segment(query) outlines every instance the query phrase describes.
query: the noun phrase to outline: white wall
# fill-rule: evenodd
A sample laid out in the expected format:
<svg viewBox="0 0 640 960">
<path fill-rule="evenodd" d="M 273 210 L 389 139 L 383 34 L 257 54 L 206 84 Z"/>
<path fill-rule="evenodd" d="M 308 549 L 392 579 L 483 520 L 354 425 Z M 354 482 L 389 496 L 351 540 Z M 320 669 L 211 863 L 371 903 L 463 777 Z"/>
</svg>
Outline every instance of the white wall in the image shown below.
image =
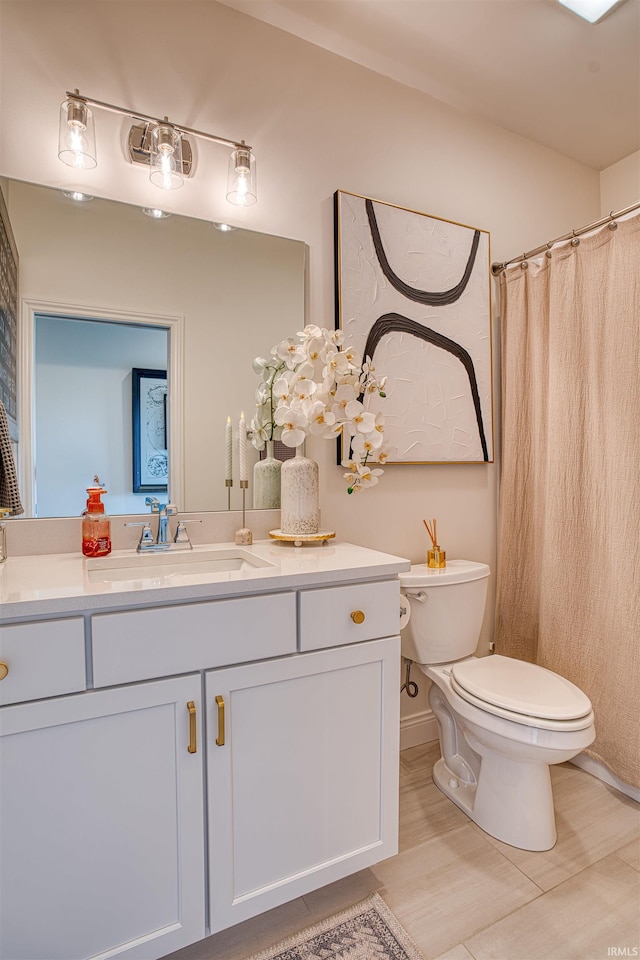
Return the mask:
<svg viewBox="0 0 640 960">
<path fill-rule="evenodd" d="M 640 200 L 640 150 L 636 152 L 603 170 L 600 175 L 601 207 L 600 211 L 601 217 L 625 208 Z"/>
<path fill-rule="evenodd" d="M 172 118 L 188 125 L 252 143 L 258 160 L 259 204 L 240 212 L 225 204 L 226 154 L 218 148 L 198 147 L 198 175 L 171 199 L 172 208 L 194 216 L 233 220 L 256 229 L 304 240 L 310 247 L 309 320 L 331 327 L 334 315 L 333 227 L 332 196 L 340 188 L 490 231 L 492 259 L 506 259 L 599 216 L 599 173 L 280 31 L 215 3 L 97 2 L 82 5 L 81 17 L 75 3 L 7 1 L 4 6 L 2 139 L 5 146 L 0 174 L 58 186 L 71 183 L 74 173 L 55 158 L 59 102 L 73 86 L 94 97 Z M 496 563 L 497 465 L 403 466 L 388 468 L 376 490 L 348 498 L 331 444 L 319 443 L 314 452 L 321 465 L 323 525 L 335 529 L 340 537 L 421 561 L 427 544 L 421 518 L 435 515 L 447 555 Z M 122 156 L 122 121 L 110 114 L 99 115 L 99 166 L 79 183 L 93 193 L 148 205 L 155 195 L 143 172 L 126 164 Z M 496 393 L 499 385 L 498 320 L 494 312 L 494 372 Z M 492 631 L 491 600 L 482 637 L 485 650 Z M 166 73 L 152 67 L 164 54 L 172 68 Z M 407 710 L 424 708 L 423 700 L 403 707 Z"/>
<path fill-rule="evenodd" d="M 167 332 L 159 329 L 41 316 L 36 323 L 36 468 L 37 517 L 79 516 L 85 507 L 85 488 L 92 485 L 96 473 L 109 492 L 104 502 L 109 514 L 146 513 L 145 494 L 132 493 L 132 368 L 167 369 Z"/>
</svg>

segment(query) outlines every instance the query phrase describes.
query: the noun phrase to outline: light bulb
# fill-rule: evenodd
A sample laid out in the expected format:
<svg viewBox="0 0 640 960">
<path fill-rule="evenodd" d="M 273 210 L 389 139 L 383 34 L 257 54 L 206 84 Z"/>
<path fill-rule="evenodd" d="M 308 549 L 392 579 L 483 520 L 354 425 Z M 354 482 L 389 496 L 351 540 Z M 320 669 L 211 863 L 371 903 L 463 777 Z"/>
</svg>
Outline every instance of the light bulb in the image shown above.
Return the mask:
<svg viewBox="0 0 640 960">
<path fill-rule="evenodd" d="M 92 112 L 83 101 L 70 98 L 61 105 L 59 132 L 59 140 L 58 155 L 60 160 L 66 164 L 78 169 L 91 169 L 97 166 L 93 120 Z"/>
<path fill-rule="evenodd" d="M 182 143 L 180 133 L 169 124 L 161 124 L 154 128 L 151 135 L 151 149 L 150 154 L 151 166 L 150 179 L 153 184 L 166 190 L 177 189 L 183 185 L 182 157 Z"/>
</svg>

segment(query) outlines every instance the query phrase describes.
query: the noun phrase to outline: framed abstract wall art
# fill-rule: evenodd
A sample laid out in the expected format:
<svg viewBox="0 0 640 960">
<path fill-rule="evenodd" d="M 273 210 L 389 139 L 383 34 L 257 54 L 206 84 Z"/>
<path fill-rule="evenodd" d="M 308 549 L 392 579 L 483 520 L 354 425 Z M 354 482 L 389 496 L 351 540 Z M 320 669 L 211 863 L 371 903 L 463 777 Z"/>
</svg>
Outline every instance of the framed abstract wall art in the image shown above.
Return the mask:
<svg viewBox="0 0 640 960">
<path fill-rule="evenodd" d="M 388 376 L 385 400 L 377 397 L 369 409 L 380 410 L 385 418 L 385 442 L 392 448 L 388 463 L 464 463 L 493 462 L 492 371 L 489 232 L 342 191 L 335 192 L 335 229 L 337 325 L 362 356 L 370 357 L 378 372 Z"/>
</svg>

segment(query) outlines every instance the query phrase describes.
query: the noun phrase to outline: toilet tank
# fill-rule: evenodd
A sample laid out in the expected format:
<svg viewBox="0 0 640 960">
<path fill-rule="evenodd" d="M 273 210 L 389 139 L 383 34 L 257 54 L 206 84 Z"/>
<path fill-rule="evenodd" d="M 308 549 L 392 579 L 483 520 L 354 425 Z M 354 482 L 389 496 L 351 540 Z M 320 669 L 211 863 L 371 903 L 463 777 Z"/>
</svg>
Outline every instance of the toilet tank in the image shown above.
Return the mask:
<svg viewBox="0 0 640 960">
<path fill-rule="evenodd" d="M 433 665 L 457 661 L 473 655 L 476 649 L 483 621 L 488 581 L 490 570 L 486 564 L 463 560 L 452 560 L 442 569 L 429 569 L 425 564 L 413 565 L 408 573 L 400 574 L 401 593 L 409 600 L 410 618 L 401 631 L 401 648 L 403 656 L 420 664 Z"/>
</svg>

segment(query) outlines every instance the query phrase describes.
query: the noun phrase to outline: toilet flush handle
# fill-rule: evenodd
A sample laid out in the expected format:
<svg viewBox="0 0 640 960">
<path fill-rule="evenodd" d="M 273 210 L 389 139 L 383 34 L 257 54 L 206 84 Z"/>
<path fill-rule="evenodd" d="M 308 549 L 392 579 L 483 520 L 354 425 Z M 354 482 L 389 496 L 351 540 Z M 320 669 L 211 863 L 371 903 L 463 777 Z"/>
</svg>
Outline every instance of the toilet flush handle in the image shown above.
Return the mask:
<svg viewBox="0 0 640 960">
<path fill-rule="evenodd" d="M 428 595 L 423 591 L 419 591 L 418 593 L 408 592 L 404 592 L 406 597 L 413 600 L 416 600 L 421 603 L 425 602 L 428 598 Z"/>
</svg>

